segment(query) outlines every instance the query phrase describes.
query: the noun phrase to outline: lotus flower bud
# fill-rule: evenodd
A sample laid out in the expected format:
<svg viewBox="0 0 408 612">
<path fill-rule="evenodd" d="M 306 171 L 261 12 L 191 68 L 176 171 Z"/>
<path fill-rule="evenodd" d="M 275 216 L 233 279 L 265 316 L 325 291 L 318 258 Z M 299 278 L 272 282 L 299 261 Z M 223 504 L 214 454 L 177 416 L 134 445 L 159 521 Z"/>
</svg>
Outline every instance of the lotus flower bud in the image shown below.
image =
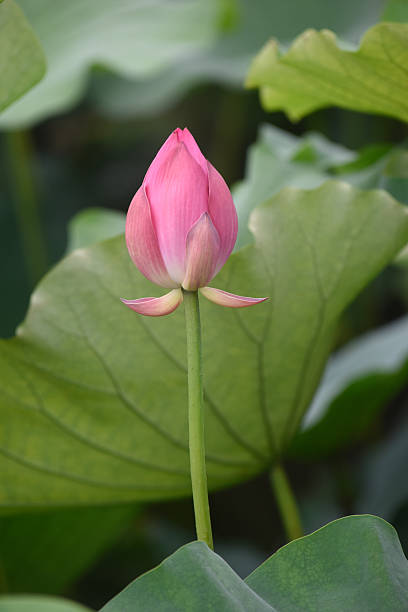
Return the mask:
<svg viewBox="0 0 408 612">
<path fill-rule="evenodd" d="M 224 180 L 215 168 L 206 160 L 189 131 L 176 129 L 162 146 L 149 168 L 141 186 L 131 202 L 126 218 L 126 243 L 130 256 L 143 275 L 156 284 L 173 290 L 160 298 L 143 298 L 135 300 L 121 300 L 128 306 L 141 314 L 156 316 L 168 314 L 177 308 L 183 298 L 182 289 L 192 291 L 206 287 L 202 292 L 205 297 L 221 305 L 233 307 L 244 307 L 260 302 L 267 298 L 249 298 L 232 294 L 206 286 L 226 262 L 235 244 L 238 228 L 237 215 L 231 194 Z"/>
</svg>

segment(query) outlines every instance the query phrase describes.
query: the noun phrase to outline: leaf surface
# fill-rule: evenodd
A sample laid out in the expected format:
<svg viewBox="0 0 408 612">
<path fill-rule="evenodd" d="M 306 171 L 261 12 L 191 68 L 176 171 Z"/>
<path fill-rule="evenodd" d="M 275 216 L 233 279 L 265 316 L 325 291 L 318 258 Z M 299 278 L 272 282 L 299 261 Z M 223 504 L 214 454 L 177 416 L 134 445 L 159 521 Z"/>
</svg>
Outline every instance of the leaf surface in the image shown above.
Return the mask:
<svg viewBox="0 0 408 612">
<path fill-rule="evenodd" d="M 222 612 L 268 612 L 314 612 L 321 610 L 327 612 L 360 612 L 365 609 L 369 612 L 405 612 L 408 604 L 408 562 L 403 553 L 396 533 L 392 526 L 375 516 L 362 515 L 336 520 L 310 535 L 294 541 L 280 549 L 252 573 L 245 581 L 241 580 L 225 562 L 202 542 L 193 542 L 182 547 L 157 567 L 134 581 L 103 607 L 101 612 L 130 612 L 134 610 L 151 610 L 173 612 L 184 610 L 199 612 L 214 610 Z"/>
<path fill-rule="evenodd" d="M 87 249 L 76 250 L 51 271 L 33 295 L 28 316 L 14 338 L 0 344 L 0 409 L 2 425 L 0 432 L 0 464 L 3 484 L 0 499 L 3 508 L 101 503 L 172 498 L 190 493 L 187 437 L 185 339 L 182 307 L 168 317 L 153 319 L 136 315 L 121 304 L 119 297 L 134 298 L 162 293 L 134 268 L 121 236 Z M 266 468 L 290 443 L 312 398 L 331 347 L 336 322 L 343 308 L 395 255 L 408 240 L 408 211 L 384 192 L 362 192 L 343 183 L 329 182 L 315 190 L 285 189 L 253 213 L 250 223 L 256 242 L 232 256 L 214 282 L 218 288 L 246 295 L 271 297 L 266 303 L 241 312 L 216 306 L 202 299 L 206 414 L 207 463 L 210 488 L 215 489 L 244 480 Z"/>
<path fill-rule="evenodd" d="M 216 610 L 222 612 L 274 612 L 274 608 L 256 594 L 230 567 L 224 560 L 212 551 L 202 542 L 193 542 L 180 548 L 157 567 L 134 581 L 102 608 L 102 612 L 129 612 L 135 609 L 165 611 L 188 610 L 192 612 Z"/>
<path fill-rule="evenodd" d="M 44 53 L 33 31 L 20 8 L 13 0 L 5 0 L 0 7 L 0 72 L 1 76 L 0 85 L 0 112 L 20 97 L 44 76 L 46 68 Z"/>
<path fill-rule="evenodd" d="M 408 121 L 408 81 L 407 77 L 408 53 L 408 24 L 394 23 L 380 23 L 366 32 L 357 51 L 346 50 L 339 45 L 334 33 L 328 30 L 307 30 L 296 39 L 288 51 L 281 56 L 276 41 L 270 41 L 255 58 L 247 78 L 247 86 L 260 88 L 261 101 L 265 109 L 271 111 L 284 110 L 292 120 L 298 120 L 317 109 L 333 105 L 362 112 L 391 116 L 404 121 Z"/>
<path fill-rule="evenodd" d="M 278 610 L 294 612 L 314 612 L 321 609 L 327 612 L 362 612 L 385 612 L 389 610 L 404 612 L 408 606 L 408 562 L 404 555 L 397 535 L 393 527 L 378 517 L 367 515 L 351 516 L 336 520 L 310 535 L 290 543 L 279 550 L 246 579 L 248 585 Z"/>
</svg>

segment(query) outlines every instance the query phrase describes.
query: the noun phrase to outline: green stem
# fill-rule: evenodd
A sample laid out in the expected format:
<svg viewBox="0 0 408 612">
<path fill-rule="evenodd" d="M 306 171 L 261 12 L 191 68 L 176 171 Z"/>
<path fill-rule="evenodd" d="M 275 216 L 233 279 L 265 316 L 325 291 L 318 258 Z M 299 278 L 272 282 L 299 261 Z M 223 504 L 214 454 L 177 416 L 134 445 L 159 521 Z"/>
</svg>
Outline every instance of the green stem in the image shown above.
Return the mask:
<svg viewBox="0 0 408 612">
<path fill-rule="evenodd" d="M 188 398 L 189 408 L 188 412 L 189 430 L 189 444 L 191 477 L 197 539 L 204 541 L 212 550 L 213 542 L 208 498 L 207 477 L 205 462 L 204 423 L 203 402 L 202 369 L 201 331 L 198 292 L 183 291 L 185 312 L 187 347 L 188 381 Z"/>
<path fill-rule="evenodd" d="M 276 498 L 279 510 L 285 529 L 287 536 L 290 541 L 298 538 L 304 535 L 299 512 L 296 500 L 288 478 L 282 466 L 277 463 L 272 469 L 270 475 L 271 482 Z"/>
<path fill-rule="evenodd" d="M 18 224 L 29 282 L 33 286 L 40 279 L 47 269 L 47 255 L 37 198 L 35 181 L 32 168 L 32 142 L 28 131 L 18 131 L 5 134 L 6 144 L 8 149 L 9 173 Z"/>
</svg>

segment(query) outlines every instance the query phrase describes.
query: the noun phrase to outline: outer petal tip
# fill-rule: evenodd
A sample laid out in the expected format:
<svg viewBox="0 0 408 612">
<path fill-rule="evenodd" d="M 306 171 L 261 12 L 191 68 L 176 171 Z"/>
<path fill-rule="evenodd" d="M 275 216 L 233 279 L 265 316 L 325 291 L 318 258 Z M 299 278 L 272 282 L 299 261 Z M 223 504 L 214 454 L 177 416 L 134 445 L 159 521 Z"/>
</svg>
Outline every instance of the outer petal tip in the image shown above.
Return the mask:
<svg viewBox="0 0 408 612">
<path fill-rule="evenodd" d="M 202 287 L 200 290 L 201 294 L 209 300 L 217 304 L 225 307 L 238 308 L 248 307 L 263 302 L 270 298 L 268 297 L 256 298 L 237 295 L 218 289 L 211 287 Z"/>
<path fill-rule="evenodd" d="M 179 140 L 184 143 L 188 150 L 190 154 L 200 166 L 204 172 L 204 173 L 207 178 L 208 174 L 207 161 L 203 155 L 199 147 L 194 138 L 187 127 L 180 131 L 179 136 Z"/>
<path fill-rule="evenodd" d="M 122 302 L 137 313 L 147 316 L 163 316 L 171 313 L 180 305 L 183 300 L 183 295 L 181 289 L 174 289 L 163 296 L 157 298 L 151 297 L 140 298 L 135 300 L 129 300 L 121 298 Z"/>
</svg>

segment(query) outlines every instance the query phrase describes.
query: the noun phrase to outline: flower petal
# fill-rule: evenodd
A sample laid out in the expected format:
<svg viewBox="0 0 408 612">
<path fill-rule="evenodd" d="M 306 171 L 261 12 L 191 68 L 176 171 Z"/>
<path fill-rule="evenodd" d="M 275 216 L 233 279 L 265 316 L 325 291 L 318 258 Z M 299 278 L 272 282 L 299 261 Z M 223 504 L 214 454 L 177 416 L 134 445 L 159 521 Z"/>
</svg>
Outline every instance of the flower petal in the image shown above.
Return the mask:
<svg viewBox="0 0 408 612">
<path fill-rule="evenodd" d="M 247 297 L 234 294 L 215 288 L 206 286 L 200 289 L 201 294 L 209 300 L 219 305 L 227 307 L 237 308 L 248 307 L 262 302 L 268 299 L 268 297 L 258 298 Z"/>
<path fill-rule="evenodd" d="M 126 221 L 126 229 L 125 233 L 127 248 L 132 259 L 143 275 L 154 283 L 164 287 L 170 288 L 177 287 L 179 284 L 175 282 L 170 278 L 161 254 L 155 230 L 152 221 L 149 203 L 145 194 L 143 186 L 141 186 L 133 198 L 128 211 Z"/>
<path fill-rule="evenodd" d="M 121 299 L 122 302 L 130 308 L 140 314 L 148 316 L 161 316 L 169 314 L 175 310 L 180 305 L 183 300 L 183 295 L 181 289 L 174 289 L 163 296 L 156 298 L 152 297 L 148 297 L 132 300 Z"/>
<path fill-rule="evenodd" d="M 220 248 L 220 240 L 217 232 L 207 212 L 203 213 L 199 219 L 190 230 L 187 236 L 186 251 L 186 274 L 182 284 L 183 288 L 190 291 L 195 290 L 205 285 L 213 276 Z"/>
<path fill-rule="evenodd" d="M 203 155 L 194 138 L 187 128 L 182 129 L 176 128 L 170 135 L 161 147 L 147 170 L 144 181 L 145 182 L 155 183 L 157 172 L 159 167 L 166 159 L 169 153 L 180 144 L 184 144 L 187 150 L 194 159 L 200 166 L 206 176 L 208 175 L 207 160 Z"/>
<path fill-rule="evenodd" d="M 202 169 L 182 142 L 175 147 L 171 149 L 155 171 L 155 179 L 153 183 L 149 178 L 144 181 L 146 192 L 151 208 L 153 222 L 157 235 L 159 246 L 168 272 L 173 281 L 182 284 L 185 274 L 186 241 L 188 232 L 193 225 L 207 209 L 208 199 L 208 180 Z"/>
<path fill-rule="evenodd" d="M 155 181 L 157 171 L 160 165 L 166 158 L 171 151 L 178 145 L 181 140 L 183 132 L 180 128 L 176 128 L 169 136 L 160 148 L 152 162 L 149 167 L 144 178 L 144 182 L 148 181 L 153 182 Z"/>
<path fill-rule="evenodd" d="M 180 141 L 184 143 L 187 148 L 189 152 L 195 160 L 201 167 L 206 175 L 208 174 L 207 160 L 203 155 L 199 147 L 194 138 L 188 129 L 185 127 L 183 131 L 179 130 L 178 137 Z"/>
<path fill-rule="evenodd" d="M 233 249 L 236 241 L 238 229 L 238 221 L 235 206 L 229 189 L 219 172 L 207 161 L 208 167 L 209 195 L 208 208 L 209 213 L 220 237 L 221 248 L 214 274 L 217 274 L 226 261 Z"/>
</svg>

